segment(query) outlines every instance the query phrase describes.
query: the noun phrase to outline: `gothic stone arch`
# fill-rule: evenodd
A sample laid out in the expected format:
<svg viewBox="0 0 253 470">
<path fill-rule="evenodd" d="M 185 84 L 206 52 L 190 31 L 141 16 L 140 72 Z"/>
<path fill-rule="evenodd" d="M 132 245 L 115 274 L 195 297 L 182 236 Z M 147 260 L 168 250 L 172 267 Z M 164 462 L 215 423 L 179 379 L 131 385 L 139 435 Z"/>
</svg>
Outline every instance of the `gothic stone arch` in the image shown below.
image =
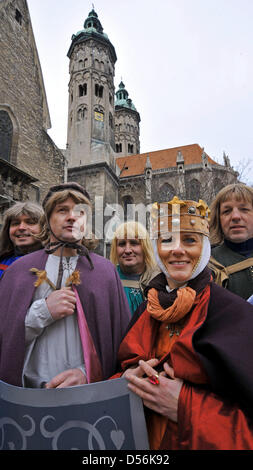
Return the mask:
<svg viewBox="0 0 253 470">
<path fill-rule="evenodd" d="M 189 180 L 186 184 L 186 198 L 190 200 L 198 201 L 201 197 L 201 183 L 196 179 L 191 179 L 193 180 Z"/>
<path fill-rule="evenodd" d="M 164 183 L 159 189 L 159 201 L 157 202 L 167 202 L 171 200 L 172 200 L 175 195 L 175 189 L 168 183 Z"/>
<path fill-rule="evenodd" d="M 4 159 L 14 165 L 16 165 L 17 159 L 18 142 L 19 134 L 19 126 L 16 117 L 9 106 L 0 104 L 0 158 Z"/>
</svg>

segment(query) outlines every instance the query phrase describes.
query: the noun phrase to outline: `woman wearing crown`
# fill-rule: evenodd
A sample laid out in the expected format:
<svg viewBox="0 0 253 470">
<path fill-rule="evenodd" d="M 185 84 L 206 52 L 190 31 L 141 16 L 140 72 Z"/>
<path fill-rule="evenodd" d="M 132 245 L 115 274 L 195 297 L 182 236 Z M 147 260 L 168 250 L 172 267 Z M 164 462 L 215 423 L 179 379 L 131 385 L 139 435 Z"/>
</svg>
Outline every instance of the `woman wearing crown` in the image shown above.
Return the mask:
<svg viewBox="0 0 253 470">
<path fill-rule="evenodd" d="M 209 230 L 208 223 L 209 209 L 203 201 L 182 201 L 175 196 L 171 202 L 159 204 L 154 204 L 151 215 L 152 237 L 156 259 L 161 271 L 150 283 L 147 289 L 147 306 L 143 313 L 135 316 L 119 350 L 119 359 L 121 366 L 121 373 L 128 381 L 129 388 L 144 400 L 150 445 L 150 449 L 190 450 L 253 449 L 253 427 L 251 423 L 253 419 L 253 307 L 243 299 L 213 283 L 207 264 L 210 256 Z"/>
</svg>

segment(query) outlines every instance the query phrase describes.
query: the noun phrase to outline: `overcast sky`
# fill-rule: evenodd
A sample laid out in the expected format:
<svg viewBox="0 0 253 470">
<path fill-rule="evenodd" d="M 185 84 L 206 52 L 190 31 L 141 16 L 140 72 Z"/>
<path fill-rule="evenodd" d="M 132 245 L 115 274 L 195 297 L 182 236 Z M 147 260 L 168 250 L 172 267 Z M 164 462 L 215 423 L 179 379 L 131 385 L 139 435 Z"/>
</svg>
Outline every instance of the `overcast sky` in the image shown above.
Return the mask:
<svg viewBox="0 0 253 470">
<path fill-rule="evenodd" d="M 115 77 L 115 89 L 122 80 L 141 117 L 140 129 L 141 153 L 197 143 L 215 160 L 223 163 L 223 151 L 229 156 L 232 165 L 237 168 L 246 164 L 251 171 L 244 172 L 244 181 L 253 184 L 253 132 L 252 128 L 253 92 L 253 0 L 125 0 L 94 0 L 94 6 L 106 34 L 114 46 L 117 54 Z M 71 43 L 71 36 L 81 30 L 84 22 L 92 8 L 92 2 L 83 0 L 28 0 L 30 13 L 44 79 L 52 125 L 49 133 L 58 147 L 65 148 L 67 137 L 68 87 L 69 77 L 67 53 Z"/>
</svg>

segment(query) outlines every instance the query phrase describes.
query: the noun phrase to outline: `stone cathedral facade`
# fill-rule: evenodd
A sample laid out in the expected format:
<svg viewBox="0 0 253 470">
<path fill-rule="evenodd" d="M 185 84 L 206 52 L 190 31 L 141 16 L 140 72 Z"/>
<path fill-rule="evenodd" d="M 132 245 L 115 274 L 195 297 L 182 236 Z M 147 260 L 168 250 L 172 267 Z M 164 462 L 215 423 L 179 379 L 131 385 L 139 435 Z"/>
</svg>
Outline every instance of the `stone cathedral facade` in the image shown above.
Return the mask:
<svg viewBox="0 0 253 470">
<path fill-rule="evenodd" d="M 117 57 L 114 47 L 105 33 L 97 14 L 93 8 L 85 21 L 82 29 L 73 35 L 68 53 L 70 78 L 69 86 L 68 134 L 66 155 L 68 179 L 77 181 L 85 186 L 93 199 L 100 198 L 101 203 L 100 210 L 111 215 L 114 211 L 106 210 L 118 203 L 123 209 L 126 216 L 128 206 L 143 204 L 147 206 L 155 201 L 165 201 L 170 199 L 176 194 L 182 198 L 203 198 L 209 203 L 221 187 L 236 180 L 237 175 L 231 167 L 228 156 L 224 155 L 224 165 L 218 164 L 207 155 L 203 148 L 196 144 L 161 150 L 144 154 L 140 154 L 140 116 L 128 94 L 123 82 L 121 82 L 115 92 L 114 76 Z M 129 216 L 136 216 L 128 212 Z M 105 243 L 103 249 L 106 254 Z"/>
<path fill-rule="evenodd" d="M 96 214 L 100 213 L 104 224 L 112 216 L 114 204 L 120 204 L 126 215 L 129 204 L 149 204 L 155 201 L 166 201 L 176 194 L 182 198 L 202 198 L 209 202 L 221 187 L 237 180 L 237 174 L 230 166 L 229 158 L 224 154 L 224 165 L 217 164 L 199 144 L 190 144 L 141 154 L 140 135 L 140 115 L 128 93 L 123 81 L 115 87 L 114 77 L 117 58 L 116 51 L 93 8 L 88 15 L 81 30 L 72 35 L 67 55 L 69 59 L 68 114 L 67 143 L 66 149 L 58 149 L 47 133 L 51 125 L 42 72 L 28 8 L 27 0 L 0 0 L 0 193 L 0 215 L 5 207 L 18 200 L 33 200 L 40 201 L 50 185 L 66 180 L 79 182 L 84 185 L 97 205 Z M 99 251 L 106 255 L 107 249 L 104 239 L 103 227 L 99 226 L 97 236 L 101 239 Z"/>
</svg>

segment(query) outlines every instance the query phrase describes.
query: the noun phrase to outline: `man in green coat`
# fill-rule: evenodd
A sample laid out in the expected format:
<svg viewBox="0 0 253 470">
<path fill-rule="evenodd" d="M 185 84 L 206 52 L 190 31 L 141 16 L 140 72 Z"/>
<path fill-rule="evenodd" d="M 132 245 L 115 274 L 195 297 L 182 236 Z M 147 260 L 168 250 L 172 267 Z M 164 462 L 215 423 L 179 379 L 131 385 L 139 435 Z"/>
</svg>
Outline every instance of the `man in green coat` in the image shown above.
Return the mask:
<svg viewBox="0 0 253 470">
<path fill-rule="evenodd" d="M 211 206 L 210 235 L 212 247 L 212 255 L 209 265 L 213 272 L 215 282 L 247 300 L 253 293 L 253 188 L 247 186 L 239 183 L 226 186 L 218 193 Z"/>
</svg>

